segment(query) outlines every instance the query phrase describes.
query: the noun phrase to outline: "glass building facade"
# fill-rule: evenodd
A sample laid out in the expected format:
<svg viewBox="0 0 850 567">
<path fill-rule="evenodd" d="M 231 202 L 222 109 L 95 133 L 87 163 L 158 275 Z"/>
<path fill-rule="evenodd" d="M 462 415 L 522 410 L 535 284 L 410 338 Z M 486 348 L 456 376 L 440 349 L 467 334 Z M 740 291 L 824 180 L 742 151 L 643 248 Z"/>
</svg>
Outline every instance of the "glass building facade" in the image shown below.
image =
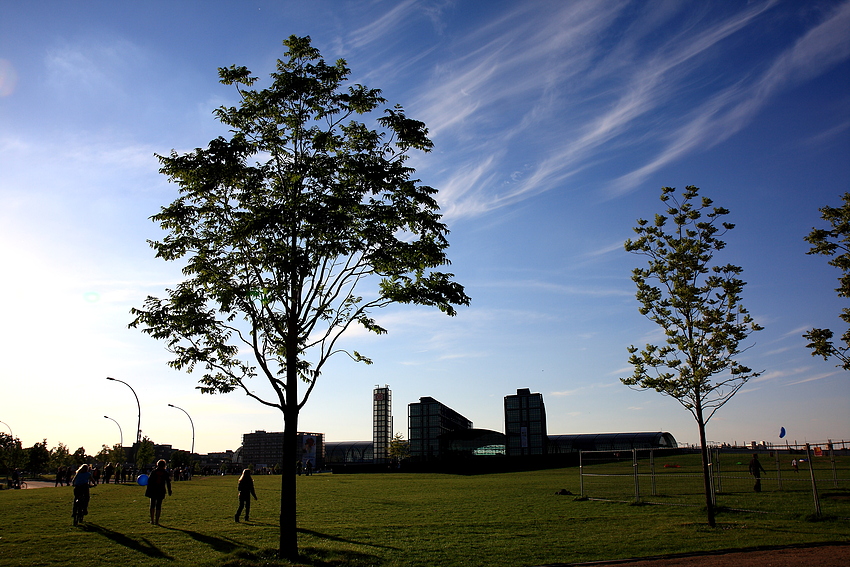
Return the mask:
<svg viewBox="0 0 850 567">
<path fill-rule="evenodd" d="M 374 462 L 379 463 L 389 462 L 389 447 L 392 439 L 393 429 L 392 406 L 392 395 L 389 386 L 382 387 L 376 387 L 373 392 L 373 450 Z"/>
<path fill-rule="evenodd" d="M 504 433 L 483 429 L 463 429 L 441 435 L 441 453 L 447 456 L 469 458 L 467 457 L 505 456 L 505 437 Z"/>
<path fill-rule="evenodd" d="M 298 450 L 296 462 L 286 464 L 282 463 L 283 441 L 283 432 L 268 432 L 260 430 L 254 432 L 243 434 L 243 442 L 241 452 L 242 465 L 253 465 L 257 468 L 272 468 L 279 465 L 285 470 L 291 466 L 293 471 L 297 461 L 301 461 L 304 466 L 309 460 L 315 469 L 324 466 L 324 433 L 298 432 L 297 437 Z"/>
<path fill-rule="evenodd" d="M 447 406 L 430 397 L 422 397 L 418 403 L 412 403 L 408 405 L 408 436 L 411 459 L 417 461 L 426 461 L 441 456 L 440 436 L 448 432 L 472 428 L 472 422 Z"/>
<path fill-rule="evenodd" d="M 547 454 L 547 432 L 545 408 L 542 393 L 531 393 L 529 389 L 518 389 L 516 395 L 509 395 L 504 398 L 506 445 L 506 453 L 508 457 L 525 456 L 542 456 Z"/>
</svg>

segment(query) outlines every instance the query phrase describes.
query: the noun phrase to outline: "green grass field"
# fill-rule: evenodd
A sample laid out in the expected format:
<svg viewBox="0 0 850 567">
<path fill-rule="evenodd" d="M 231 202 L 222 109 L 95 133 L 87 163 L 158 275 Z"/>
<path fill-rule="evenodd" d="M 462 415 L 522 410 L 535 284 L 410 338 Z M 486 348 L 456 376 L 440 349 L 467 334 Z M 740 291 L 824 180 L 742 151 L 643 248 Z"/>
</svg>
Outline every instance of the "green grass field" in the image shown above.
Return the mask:
<svg viewBox="0 0 850 567">
<path fill-rule="evenodd" d="M 759 546 L 850 540 L 850 487 L 846 481 L 837 489 L 824 479 L 821 493 L 825 517 L 817 522 L 808 517 L 813 511 L 810 485 L 788 482 L 782 492 L 765 480 L 765 493 L 753 494 L 750 480 L 739 493 L 731 483 L 718 496 L 718 528 L 708 529 L 700 502 L 699 479 L 683 476 L 648 500 L 678 504 L 633 506 L 627 503 L 599 501 L 592 498 L 622 496 L 622 486 L 633 487 L 630 477 L 595 477 L 585 486 L 590 500 L 554 494 L 560 488 L 579 493 L 579 472 L 577 468 L 472 476 L 430 474 L 320 475 L 298 478 L 300 539 L 304 565 L 379 566 L 514 566 L 585 561 Z M 0 565 L 224 565 L 239 566 L 279 564 L 266 558 L 277 545 L 278 476 L 255 478 L 259 500 L 253 503 L 251 523 L 234 523 L 236 476 L 197 478 L 189 482 L 174 483 L 174 496 L 165 500 L 160 527 L 150 526 L 144 489 L 135 485 L 95 486 L 86 525 L 72 527 L 70 487 L 0 492 Z M 695 472 L 691 456 L 678 468 L 660 468 L 665 471 Z M 609 465 L 601 464 L 585 469 L 603 472 Z M 624 495 L 634 497 L 633 488 L 627 488 Z M 732 511 L 733 507 L 754 512 Z"/>
</svg>

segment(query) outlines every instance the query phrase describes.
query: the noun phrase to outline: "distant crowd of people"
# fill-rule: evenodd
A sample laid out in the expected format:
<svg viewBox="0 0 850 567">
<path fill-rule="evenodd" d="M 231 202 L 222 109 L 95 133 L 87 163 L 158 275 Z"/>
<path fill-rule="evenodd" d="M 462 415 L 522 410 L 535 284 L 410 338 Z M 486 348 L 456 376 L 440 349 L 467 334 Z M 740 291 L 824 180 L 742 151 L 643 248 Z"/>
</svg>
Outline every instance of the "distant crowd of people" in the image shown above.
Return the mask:
<svg viewBox="0 0 850 567">
<path fill-rule="evenodd" d="M 114 483 L 119 484 L 136 482 L 137 475 L 150 472 L 155 467 L 144 467 L 140 469 L 129 463 L 107 463 L 102 470 L 96 465 L 86 465 L 93 485 Z M 71 466 L 59 466 L 56 472 L 54 486 L 69 486 L 73 484 L 72 479 L 78 470 Z M 172 469 L 173 480 L 178 481 L 191 480 L 192 474 L 191 467 L 185 466 Z"/>
<path fill-rule="evenodd" d="M 92 485 L 113 483 L 118 484 L 134 481 L 137 471 L 136 467 L 128 463 L 107 463 L 102 470 L 95 465 L 85 465 L 88 467 L 87 471 L 91 476 Z M 54 486 L 71 486 L 75 470 L 73 466 L 59 466 L 56 472 Z"/>
</svg>

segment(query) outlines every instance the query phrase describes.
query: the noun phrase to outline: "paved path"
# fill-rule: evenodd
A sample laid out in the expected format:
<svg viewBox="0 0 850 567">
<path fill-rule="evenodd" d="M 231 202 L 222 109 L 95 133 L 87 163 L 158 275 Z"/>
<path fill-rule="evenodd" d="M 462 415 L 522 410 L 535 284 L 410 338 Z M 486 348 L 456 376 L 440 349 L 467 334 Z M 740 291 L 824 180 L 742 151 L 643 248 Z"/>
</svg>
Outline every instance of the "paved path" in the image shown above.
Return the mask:
<svg viewBox="0 0 850 567">
<path fill-rule="evenodd" d="M 797 567 L 806 566 L 829 567 L 847 567 L 850 563 L 850 545 L 843 542 L 779 547 L 772 549 L 732 550 L 701 554 L 697 553 L 677 556 L 661 556 L 648 559 L 638 559 L 567 564 L 576 567 L 604 567 L 618 565 L 622 567 Z"/>
<path fill-rule="evenodd" d="M 56 482 L 52 481 L 25 480 L 28 486 L 28 489 L 43 488 L 61 488 L 59 487 L 55 487 L 55 483 Z M 62 488 L 70 488 L 69 486 L 61 487 Z M 123 483 L 126 484 L 131 484 L 129 483 Z"/>
<path fill-rule="evenodd" d="M 50 487 L 54 487 L 55 483 L 53 482 L 31 480 L 33 481 L 24 481 L 27 483 L 28 489 L 43 488 Z"/>
</svg>

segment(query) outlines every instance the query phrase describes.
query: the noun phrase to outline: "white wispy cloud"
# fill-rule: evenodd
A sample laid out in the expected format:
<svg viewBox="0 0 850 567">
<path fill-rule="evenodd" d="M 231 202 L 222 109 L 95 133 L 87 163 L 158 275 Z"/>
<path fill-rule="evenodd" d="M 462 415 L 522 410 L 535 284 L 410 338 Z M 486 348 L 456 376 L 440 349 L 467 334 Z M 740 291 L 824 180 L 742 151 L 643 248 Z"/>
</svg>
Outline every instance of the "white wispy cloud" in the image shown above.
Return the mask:
<svg viewBox="0 0 850 567">
<path fill-rule="evenodd" d="M 807 377 L 803 379 L 785 384 L 788 386 L 793 386 L 823 379 L 838 375 L 840 371 L 831 371 L 833 372 L 822 373 Z"/>
<path fill-rule="evenodd" d="M 401 23 L 410 16 L 413 11 L 417 10 L 417 0 L 403 0 L 402 2 L 394 3 L 391 9 L 375 20 L 351 32 L 348 37 L 348 43 L 350 48 L 361 48 L 375 41 L 379 41 L 401 25 Z"/>
<path fill-rule="evenodd" d="M 620 252 L 624 251 L 624 244 L 625 240 L 618 240 L 618 241 L 602 247 L 590 251 L 584 254 L 588 257 L 595 257 L 609 254 L 613 252 Z"/>
<path fill-rule="evenodd" d="M 88 39 L 82 42 L 59 41 L 45 54 L 44 63 L 47 73 L 48 84 L 60 91 L 64 97 L 76 95 L 104 99 L 124 94 L 124 81 L 146 61 L 146 55 L 139 47 L 124 39 Z"/>
<path fill-rule="evenodd" d="M 797 85 L 821 74 L 850 56 L 850 5 L 848 1 L 840 6 L 824 21 L 809 31 L 791 47 L 779 55 L 765 72 L 754 81 L 748 82 L 744 79 L 734 85 L 718 92 L 697 108 L 682 126 L 671 135 L 669 144 L 647 164 L 622 176 L 611 185 L 611 194 L 619 195 L 634 189 L 650 175 L 662 167 L 691 152 L 710 148 L 724 141 L 748 125 L 761 110 L 769 99 L 782 89 Z"/>
<path fill-rule="evenodd" d="M 635 22 L 613 40 L 608 32 L 630 3 L 574 2 L 548 5 L 546 10 L 531 10 L 525 4 L 446 48 L 463 55 L 432 71 L 431 87 L 414 104 L 430 128 L 437 145 L 452 153 L 451 169 L 443 172 L 439 183 L 441 207 L 447 218 L 478 216 L 553 189 L 563 190 L 576 175 L 605 163 L 611 156 L 638 149 L 649 154 L 643 164 L 619 176 L 613 171 L 606 195 L 611 198 L 631 191 L 657 170 L 690 154 L 717 145 L 747 126 L 775 93 L 817 76 L 850 56 L 848 33 L 848 3 L 844 3 L 761 70 L 746 67 L 736 76 L 704 76 L 707 68 L 729 55 L 725 41 L 744 32 L 778 4 L 774 0 L 752 4 L 717 21 L 704 21 L 696 11 L 682 29 L 669 31 L 669 18 L 685 8 L 659 4 L 641 6 Z M 556 132 L 549 128 L 556 116 L 561 128 Z M 662 27 L 666 31 L 659 42 L 656 37 Z"/>
<path fill-rule="evenodd" d="M 517 280 L 513 281 L 503 280 L 502 281 L 490 282 L 480 285 L 480 287 L 489 287 L 512 288 L 524 290 L 534 290 L 545 291 L 565 295 L 587 296 L 606 297 L 610 296 L 625 297 L 633 297 L 633 292 L 615 288 L 591 287 L 574 286 L 537 280 Z"/>
</svg>

